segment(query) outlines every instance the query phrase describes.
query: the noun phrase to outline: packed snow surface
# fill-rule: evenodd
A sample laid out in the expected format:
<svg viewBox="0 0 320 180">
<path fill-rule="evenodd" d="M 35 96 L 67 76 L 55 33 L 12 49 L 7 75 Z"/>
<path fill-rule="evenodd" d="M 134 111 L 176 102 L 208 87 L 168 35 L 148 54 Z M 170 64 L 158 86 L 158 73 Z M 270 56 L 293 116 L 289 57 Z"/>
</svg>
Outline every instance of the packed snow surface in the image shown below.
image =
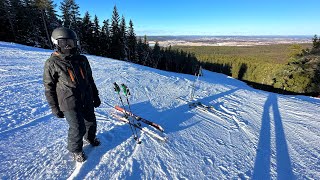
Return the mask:
<svg viewBox="0 0 320 180">
<path fill-rule="evenodd" d="M 94 56 L 87 56 L 93 70 L 93 75 L 99 91 L 102 104 L 96 111 L 98 126 L 97 137 L 103 142 L 100 147 L 83 146 L 88 158 L 84 164 L 74 163 L 66 149 L 68 125 L 65 119 L 57 119 L 52 115 L 45 98 L 42 80 L 44 62 L 51 55 L 52 51 L 9 43 L 0 42 L 0 179 L 194 179 L 320 179 L 320 100 L 312 97 L 282 95 L 256 90 L 239 81 L 224 75 L 205 71 L 203 76 L 196 81 L 194 76 L 158 70 L 122 61 Z M 123 83 L 127 85 L 131 92 L 130 102 L 132 111 L 136 114 L 161 125 L 165 130 L 166 142 L 162 142 L 144 132 L 140 132 L 142 144 L 137 144 L 132 137 L 129 125 L 121 122 L 110 115 L 117 112 L 112 106 L 120 104 L 117 94 L 113 90 L 113 82 Z M 194 107 L 189 107 L 188 102 L 193 83 L 195 87 L 195 101 L 213 107 L 208 111 Z M 157 131 L 149 127 L 153 131 Z"/>
</svg>

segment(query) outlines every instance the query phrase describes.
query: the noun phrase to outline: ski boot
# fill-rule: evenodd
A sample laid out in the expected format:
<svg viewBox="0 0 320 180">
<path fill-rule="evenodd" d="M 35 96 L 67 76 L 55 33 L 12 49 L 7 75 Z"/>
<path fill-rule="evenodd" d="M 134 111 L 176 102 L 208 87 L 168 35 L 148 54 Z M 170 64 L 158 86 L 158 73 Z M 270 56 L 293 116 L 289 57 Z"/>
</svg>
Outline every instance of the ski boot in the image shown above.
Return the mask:
<svg viewBox="0 0 320 180">
<path fill-rule="evenodd" d="M 73 159 L 77 162 L 84 162 L 87 158 L 83 151 L 79 152 L 76 152 L 72 153 L 73 157 Z"/>
<path fill-rule="evenodd" d="M 96 138 L 92 141 L 88 139 L 86 139 L 84 140 L 93 146 L 99 146 L 101 143 L 99 139 L 97 138 Z"/>
</svg>

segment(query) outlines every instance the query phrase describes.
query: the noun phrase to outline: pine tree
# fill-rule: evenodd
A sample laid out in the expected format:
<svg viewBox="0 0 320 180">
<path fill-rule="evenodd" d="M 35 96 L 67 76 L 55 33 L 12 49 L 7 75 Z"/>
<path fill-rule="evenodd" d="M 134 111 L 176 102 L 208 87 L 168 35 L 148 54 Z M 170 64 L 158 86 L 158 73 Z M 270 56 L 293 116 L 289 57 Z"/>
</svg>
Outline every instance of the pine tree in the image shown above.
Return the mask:
<svg viewBox="0 0 320 180">
<path fill-rule="evenodd" d="M 81 38 L 82 36 L 81 44 L 82 52 L 85 53 L 93 53 L 93 46 L 94 48 L 93 39 L 93 24 L 90 19 L 91 19 L 89 12 L 87 11 L 84 16 L 82 21 L 81 28 Z"/>
<path fill-rule="evenodd" d="M 12 9 L 13 9 L 10 1 L 8 0 L 1 0 L 0 3 L 0 22 L 2 22 L 2 27 L 0 31 L 0 41 L 17 41 L 15 28 L 14 27 L 14 19 L 15 17 L 13 11 L 12 13 Z"/>
<path fill-rule="evenodd" d="M 121 20 L 120 27 L 120 38 L 121 36 L 120 41 L 120 59 L 128 60 L 128 55 L 127 50 L 128 52 L 127 41 L 127 34 L 125 18 L 123 15 Z"/>
<path fill-rule="evenodd" d="M 128 36 L 128 54 L 129 60 L 132 62 L 136 62 L 134 63 L 138 62 L 137 44 L 137 41 L 132 20 L 131 19 L 129 23 Z"/>
<path fill-rule="evenodd" d="M 144 45 L 142 41 L 142 39 L 140 36 L 138 39 L 137 45 L 137 49 L 138 61 L 135 63 L 142 64 L 143 64 L 144 56 Z"/>
<path fill-rule="evenodd" d="M 70 11 L 71 7 L 70 0 L 65 0 L 61 2 L 60 9 L 62 14 L 61 18 L 63 22 L 63 26 L 68 27 L 70 25 L 71 19 L 71 13 Z"/>
<path fill-rule="evenodd" d="M 97 16 L 95 14 L 92 30 L 93 30 L 92 33 L 93 37 L 92 44 L 92 52 L 93 54 L 101 56 L 103 54 L 101 50 L 101 43 L 99 42 L 101 38 L 101 29 L 99 24 L 99 20 Z"/>
<path fill-rule="evenodd" d="M 44 34 L 42 32 L 42 24 L 37 23 L 42 21 L 41 16 L 41 11 L 37 8 L 36 3 L 32 0 L 24 0 L 24 8 L 25 8 L 24 12 L 26 13 L 24 16 L 23 28 L 25 33 L 27 45 L 38 46 L 36 47 L 41 47 L 46 44 L 46 38 Z"/>
<path fill-rule="evenodd" d="M 114 6 L 114 10 L 113 11 L 111 27 L 110 31 L 111 39 L 110 53 L 110 57 L 116 59 L 120 59 L 121 57 L 121 38 L 119 25 L 120 19 L 116 6 Z"/>
<path fill-rule="evenodd" d="M 150 58 L 151 60 L 150 56 L 151 58 L 151 52 L 148 41 L 147 42 L 147 37 L 145 34 L 144 39 L 142 45 L 142 56 L 140 60 L 142 63 L 142 65 L 149 66 L 151 65 Z"/>
<path fill-rule="evenodd" d="M 51 47 L 50 43 L 49 32 L 51 32 L 49 28 L 53 29 L 52 24 L 55 24 L 55 28 L 57 25 L 57 18 L 54 10 L 54 6 L 52 0 L 5 0 L 0 2 L 4 6 L 1 5 L 0 9 L 0 13 L 2 13 L 4 29 L 7 39 L 11 39 L 11 41 L 17 42 L 23 44 L 40 47 L 50 48 Z"/>
<path fill-rule="evenodd" d="M 318 35 L 314 35 L 313 40 L 312 38 L 313 42 L 313 49 L 316 49 L 320 47 L 319 40 L 317 36 Z"/>
<path fill-rule="evenodd" d="M 57 11 L 55 10 L 56 4 L 54 4 L 52 0 L 46 0 L 49 2 L 48 5 L 45 10 L 47 26 L 50 37 L 53 31 L 55 29 L 62 26 L 62 24 L 61 20 L 58 19 Z M 51 42 L 51 38 L 50 38 L 50 42 Z"/>
<path fill-rule="evenodd" d="M 56 12 L 54 9 L 55 5 L 54 5 L 52 0 L 36 0 L 35 3 L 38 9 L 40 10 L 41 14 L 41 18 L 43 26 L 43 28 L 41 28 L 42 33 L 46 32 L 45 33 L 46 39 L 44 43 L 45 43 L 45 46 L 50 48 L 52 49 L 53 47 L 51 43 L 50 32 L 52 32 L 55 27 L 59 26 L 59 25 L 57 17 Z"/>
<path fill-rule="evenodd" d="M 75 31 L 77 33 L 75 34 L 79 34 L 81 35 L 80 29 L 79 28 L 81 25 L 81 20 L 82 20 L 80 16 L 79 5 L 75 3 L 75 0 L 69 0 L 72 2 L 71 5 L 71 18 L 70 18 L 71 20 L 69 28 Z M 79 36 L 79 40 L 83 37 Z"/>
<path fill-rule="evenodd" d="M 165 57 L 166 60 L 165 63 L 165 70 L 170 71 L 174 68 L 172 68 L 173 66 L 173 60 L 171 48 L 171 44 L 167 49 L 166 47 L 165 54 L 166 59 Z"/>
<path fill-rule="evenodd" d="M 102 55 L 108 57 L 109 57 L 110 45 L 111 40 L 110 37 L 109 20 L 108 18 L 107 20 L 103 21 L 102 32 L 101 38 L 102 40 L 101 45 L 102 51 Z"/>
<path fill-rule="evenodd" d="M 30 27 L 30 21 L 26 19 L 25 15 L 26 15 L 25 7 L 24 6 L 22 1 L 20 0 L 9 0 L 11 1 L 7 1 L 8 9 L 8 15 L 11 20 L 12 24 L 13 33 L 15 34 L 16 43 L 27 44 L 28 36 L 27 38 L 27 33 L 26 33 Z M 28 26 L 25 24 L 28 23 Z"/>
<path fill-rule="evenodd" d="M 158 68 L 158 65 L 161 58 L 161 49 L 157 40 L 153 48 L 152 54 L 153 64 L 152 62 L 152 67 L 157 68 Z"/>
<path fill-rule="evenodd" d="M 80 23 L 81 17 L 80 19 L 79 7 L 75 2 L 75 0 L 63 0 L 61 3 L 60 9 L 62 13 L 62 17 L 61 17 L 63 22 L 63 26 L 66 27 L 70 28 L 76 31 L 76 33 L 80 33 L 79 32 L 78 28 L 77 28 Z"/>
</svg>

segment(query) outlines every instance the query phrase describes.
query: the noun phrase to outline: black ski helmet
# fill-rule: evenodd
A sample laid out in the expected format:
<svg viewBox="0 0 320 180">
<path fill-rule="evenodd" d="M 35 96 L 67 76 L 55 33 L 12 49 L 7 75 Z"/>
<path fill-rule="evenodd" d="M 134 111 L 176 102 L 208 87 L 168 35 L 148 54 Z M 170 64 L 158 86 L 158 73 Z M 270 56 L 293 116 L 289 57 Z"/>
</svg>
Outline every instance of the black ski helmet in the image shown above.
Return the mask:
<svg viewBox="0 0 320 180">
<path fill-rule="evenodd" d="M 77 34 L 72 30 L 68 28 L 63 27 L 59 27 L 59 28 L 54 29 L 52 33 L 51 39 L 53 43 L 59 52 L 61 52 L 64 54 L 72 54 L 76 53 L 76 52 L 79 47 L 80 43 L 78 39 Z M 65 46 L 67 40 L 71 40 L 72 47 L 68 46 Z M 63 42 L 65 43 L 62 43 Z M 61 46 L 62 45 L 64 46 Z"/>
<path fill-rule="evenodd" d="M 78 41 L 77 34 L 72 30 L 68 28 L 63 27 L 59 27 L 59 28 L 54 29 L 52 33 L 51 39 L 53 43 L 57 45 L 58 44 L 57 41 L 59 39 L 73 39 Z"/>
</svg>

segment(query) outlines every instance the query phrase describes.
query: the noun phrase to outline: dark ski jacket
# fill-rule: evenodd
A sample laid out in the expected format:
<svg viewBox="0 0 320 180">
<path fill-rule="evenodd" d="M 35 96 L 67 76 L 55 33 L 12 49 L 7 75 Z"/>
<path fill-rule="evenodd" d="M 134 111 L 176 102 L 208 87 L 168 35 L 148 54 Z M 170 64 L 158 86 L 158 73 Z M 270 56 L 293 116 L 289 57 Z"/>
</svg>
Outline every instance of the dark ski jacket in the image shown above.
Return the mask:
<svg viewBox="0 0 320 180">
<path fill-rule="evenodd" d="M 57 109 L 63 111 L 67 111 L 74 110 L 80 108 L 93 108 L 93 101 L 98 98 L 98 91 L 94 82 L 90 65 L 86 57 L 82 55 L 65 56 L 56 52 L 51 55 L 51 56 L 45 63 L 44 70 L 43 81 L 45 88 L 45 95 L 47 100 L 49 104 L 52 109 Z"/>
</svg>

